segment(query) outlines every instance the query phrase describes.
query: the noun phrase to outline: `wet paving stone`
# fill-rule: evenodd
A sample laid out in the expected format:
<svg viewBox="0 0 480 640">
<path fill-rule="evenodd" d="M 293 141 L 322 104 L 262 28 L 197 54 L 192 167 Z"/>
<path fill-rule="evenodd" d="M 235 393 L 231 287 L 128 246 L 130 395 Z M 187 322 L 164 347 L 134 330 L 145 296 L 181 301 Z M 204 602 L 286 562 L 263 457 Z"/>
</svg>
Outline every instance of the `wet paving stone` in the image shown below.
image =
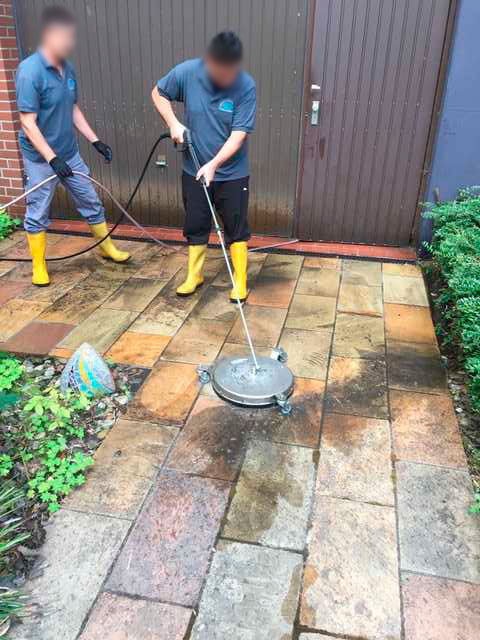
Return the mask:
<svg viewBox="0 0 480 640">
<path fill-rule="evenodd" d="M 52 304 L 62 297 L 76 286 L 82 284 L 85 280 L 87 275 L 86 271 L 82 270 L 67 269 L 61 273 L 56 273 L 49 268 L 50 284 L 48 287 L 37 287 L 32 285 L 24 289 L 19 297 L 26 300 L 31 300 L 37 302 L 48 302 Z"/>
<path fill-rule="evenodd" d="M 202 298 L 190 316 L 192 318 L 198 318 L 227 323 L 233 323 L 239 313 L 234 304 L 230 303 L 229 297 L 231 286 L 224 285 L 222 286 L 211 286 L 207 288 Z"/>
<path fill-rule="evenodd" d="M 388 411 L 385 361 L 380 359 L 367 359 L 332 357 L 328 375 L 326 405 L 328 411 L 377 418 L 388 418 Z"/>
<path fill-rule="evenodd" d="M 4 304 L 11 299 L 19 296 L 25 289 L 29 285 L 26 283 L 12 281 L 8 281 L 2 282 L 0 279 L 0 305 Z"/>
<path fill-rule="evenodd" d="M 152 257 L 147 257 L 140 269 L 135 272 L 135 277 L 148 278 L 167 281 L 177 274 L 180 269 L 184 266 L 187 259 L 187 256 L 182 253 L 173 253 L 170 255 L 163 255 L 162 253 L 163 249 L 159 249 Z"/>
<path fill-rule="evenodd" d="M 300 294 L 314 295 L 319 296 L 336 298 L 339 290 L 340 272 L 332 269 L 320 269 L 313 267 L 304 267 L 299 277 L 296 291 Z"/>
<path fill-rule="evenodd" d="M 4 347 L 7 351 L 36 355 L 46 355 L 75 328 L 73 325 L 58 323 L 32 322 L 19 331 L 18 333 L 5 342 Z"/>
<path fill-rule="evenodd" d="M 288 279 L 259 276 L 256 280 L 252 289 L 248 297 L 248 304 L 252 305 L 287 309 L 289 305 L 296 287 L 297 281 L 293 279 Z"/>
<path fill-rule="evenodd" d="M 271 546 L 302 551 L 305 546 L 307 525 L 313 491 L 315 468 L 314 462 L 315 452 L 306 448 L 255 440 L 250 442 L 233 498 L 222 533 L 224 537 Z"/>
<path fill-rule="evenodd" d="M 467 471 L 449 469 L 422 464 L 398 462 L 396 468 L 401 568 L 407 570 L 449 578 L 480 583 L 480 523 L 477 516 L 467 513 L 473 499 L 472 483 Z"/>
<path fill-rule="evenodd" d="M 358 314 L 373 316 L 382 316 L 383 312 L 382 292 L 382 288 L 378 286 L 369 286 L 354 284 L 342 281 L 338 302 L 338 312 Z"/>
<path fill-rule="evenodd" d="M 339 258 L 315 257 L 305 257 L 304 262 L 304 267 L 309 267 L 324 269 L 328 269 L 341 270 L 342 266 L 342 260 Z"/>
<path fill-rule="evenodd" d="M 334 340 L 332 349 L 332 353 L 338 356 L 357 358 L 385 358 L 385 347 L 384 324 L 383 318 L 339 313 L 336 318 Z"/>
<path fill-rule="evenodd" d="M 208 566 L 212 548 L 226 507 L 230 484 L 215 480 L 184 475 L 167 469 L 162 474 L 155 489 L 141 513 L 119 557 L 108 582 L 108 588 L 112 590 L 189 606 L 196 605 Z"/>
<path fill-rule="evenodd" d="M 156 422 L 165 422 L 173 424 L 183 424 L 199 392 L 198 378 L 195 365 L 180 363 L 162 362 L 157 363 L 128 408 L 127 415 L 129 419 Z"/>
<path fill-rule="evenodd" d="M 352 284 L 366 286 L 382 286 L 382 265 L 378 262 L 355 260 L 343 260 L 343 271 L 342 282 Z"/>
<path fill-rule="evenodd" d="M 288 355 L 287 365 L 294 375 L 305 378 L 313 378 L 321 380 L 326 380 L 327 374 L 327 370 L 333 327 L 328 327 L 324 329 L 316 331 L 306 331 L 298 329 L 284 329 L 279 342 L 279 346 L 283 348 Z"/>
<path fill-rule="evenodd" d="M 232 324 L 208 319 L 193 318 L 187 320 L 177 333 L 171 340 L 168 346 L 162 354 L 162 359 L 179 362 L 184 362 L 196 364 L 207 363 L 213 362 L 217 356 L 231 328 Z"/>
<path fill-rule="evenodd" d="M 414 264 L 404 263 L 383 263 L 383 272 L 385 275 L 396 276 L 400 276 L 415 277 L 422 278 L 422 271 L 420 267 Z"/>
<path fill-rule="evenodd" d="M 98 286 L 93 286 L 86 281 L 77 285 L 64 295 L 58 299 L 42 313 L 40 320 L 48 322 L 62 322 L 77 325 L 86 320 L 113 292 L 118 287 L 118 283 L 111 285 L 108 283 Z"/>
<path fill-rule="evenodd" d="M 293 298 L 285 325 L 288 328 L 310 330 L 320 330 L 332 326 L 335 318 L 335 309 L 336 301 L 334 298 L 296 294 Z"/>
<path fill-rule="evenodd" d="M 46 565 L 39 577 L 30 583 L 32 600 L 38 603 L 43 613 L 41 617 L 25 618 L 23 624 L 12 633 L 12 638 L 19 640 L 30 638 L 37 640 L 76 640 L 83 621 L 95 600 L 97 594 L 130 526 L 129 522 L 102 516 L 73 512 L 63 508 L 47 525 L 47 537 L 41 553 Z"/>
<path fill-rule="evenodd" d="M 86 484 L 72 494 L 66 501 L 66 506 L 76 510 L 131 519 L 135 517 L 172 443 L 178 432 L 176 428 L 123 420 L 119 420 L 110 431 L 95 455 L 95 465 L 88 471 Z"/>
<path fill-rule="evenodd" d="M 165 280 L 139 278 L 133 277 L 125 282 L 104 304 L 105 308 L 115 309 L 127 311 L 135 311 L 140 312 L 144 310 L 148 305 L 160 292 L 166 284 Z"/>
<path fill-rule="evenodd" d="M 95 311 L 85 320 L 71 331 L 67 337 L 58 346 L 62 348 L 75 349 L 85 342 L 87 342 L 101 354 L 108 350 L 119 337 L 134 321 L 138 314 L 134 312 L 113 310 L 100 308 Z"/>
<path fill-rule="evenodd" d="M 250 253 L 248 260 L 247 277 L 248 286 L 251 288 L 255 282 L 266 258 L 266 254 L 254 253 L 255 254 Z M 222 255 L 221 260 L 222 266 L 212 284 L 215 286 L 227 287 L 231 287 L 231 280 Z"/>
<path fill-rule="evenodd" d="M 393 303 L 428 307 L 428 298 L 426 292 L 424 283 L 422 278 L 414 278 L 384 274 L 383 278 L 384 288 L 384 299 L 385 303 Z"/>
<path fill-rule="evenodd" d="M 401 639 L 401 627 L 395 513 L 393 508 L 318 496 L 313 526 L 309 536 L 308 555 L 304 575 L 303 593 L 300 612 L 300 624 L 340 637 Z"/>
<path fill-rule="evenodd" d="M 303 261 L 303 256 L 291 256 L 279 254 L 268 254 L 261 271 L 261 277 L 269 278 L 290 279 L 297 279 L 301 269 Z"/>
<path fill-rule="evenodd" d="M 394 489 L 392 475 L 390 425 L 389 421 L 335 414 L 327 414 L 323 423 L 319 466 L 317 480 L 317 494 L 393 506 L 394 502 Z"/>
<path fill-rule="evenodd" d="M 191 640 L 224 640 L 228 638 L 251 638 L 257 640 L 291 640 L 298 600 L 302 567 L 302 558 L 299 554 L 226 541 L 220 541 L 214 556 L 203 594 L 197 618 L 192 631 Z"/>
<path fill-rule="evenodd" d="M 397 459 L 433 464 L 451 467 L 465 468 L 467 463 L 459 428 L 450 395 L 439 396 L 391 390 L 390 395 L 390 402 L 394 443 L 394 452 Z"/>
<path fill-rule="evenodd" d="M 115 362 L 136 365 L 147 367 L 152 367 L 159 358 L 171 339 L 169 336 L 153 335 L 132 332 L 127 330 L 112 346 L 105 354 L 106 358 L 110 358 Z"/>
<path fill-rule="evenodd" d="M 463 640 L 477 640 L 480 628 L 480 585 L 469 584 L 456 581 L 427 576 L 414 575 L 406 573 L 402 577 L 402 586 L 405 629 L 405 637 L 409 640 L 444 640 L 448 639 Z"/>
<path fill-rule="evenodd" d="M 395 389 L 437 394 L 447 393 L 446 374 L 441 361 L 438 348 L 433 345 L 390 341 L 388 345 L 387 356 L 389 387 Z"/>
<path fill-rule="evenodd" d="M 192 611 L 183 607 L 154 602 L 107 593 L 102 593 L 99 598 L 90 616 L 88 623 L 79 640 L 183 640 L 188 627 Z"/>
<path fill-rule="evenodd" d="M 437 343 L 434 328 L 429 308 L 398 304 L 385 304 L 385 324 L 387 340 L 421 343 L 436 345 Z"/>
<path fill-rule="evenodd" d="M 48 305 L 48 303 L 27 301 L 14 298 L 6 302 L 0 309 L 0 342 L 6 341 L 13 336 L 30 323 L 37 318 Z"/>
<path fill-rule="evenodd" d="M 275 347 L 280 337 L 287 313 L 286 309 L 278 309 L 267 307 L 247 306 L 245 308 L 245 315 L 254 345 L 271 347 Z M 242 321 L 240 316 L 237 311 L 237 318 L 233 327 L 228 337 L 229 342 L 240 343 L 246 343 L 247 341 Z"/>
</svg>

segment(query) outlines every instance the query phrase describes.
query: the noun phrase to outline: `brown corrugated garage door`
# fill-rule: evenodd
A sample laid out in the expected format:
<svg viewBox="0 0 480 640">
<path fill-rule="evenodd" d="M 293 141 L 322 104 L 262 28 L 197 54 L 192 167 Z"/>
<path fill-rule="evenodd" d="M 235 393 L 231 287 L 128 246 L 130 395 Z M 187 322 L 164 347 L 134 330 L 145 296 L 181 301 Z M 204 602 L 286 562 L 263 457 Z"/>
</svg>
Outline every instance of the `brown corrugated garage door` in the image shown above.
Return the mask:
<svg viewBox="0 0 480 640">
<path fill-rule="evenodd" d="M 308 84 L 304 149 L 297 220 L 298 235 L 304 239 L 381 244 L 404 245 L 409 243 L 415 216 L 450 7 L 450 0 L 317 0 L 313 27 L 311 73 L 305 80 Z"/>
</svg>

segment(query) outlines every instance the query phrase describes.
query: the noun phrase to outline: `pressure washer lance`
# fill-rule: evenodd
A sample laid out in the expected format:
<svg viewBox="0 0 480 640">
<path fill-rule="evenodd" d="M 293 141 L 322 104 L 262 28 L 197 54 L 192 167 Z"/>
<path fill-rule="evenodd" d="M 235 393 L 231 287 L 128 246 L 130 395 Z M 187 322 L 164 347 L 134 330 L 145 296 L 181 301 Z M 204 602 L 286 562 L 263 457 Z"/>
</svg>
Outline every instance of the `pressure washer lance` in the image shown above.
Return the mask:
<svg viewBox="0 0 480 640">
<path fill-rule="evenodd" d="M 204 177 L 202 175 L 201 182 L 207 199 L 214 225 L 226 263 L 228 271 L 232 284 L 235 293 L 237 290 L 235 280 L 225 244 L 222 231 L 218 221 L 218 216 L 216 212 Z M 245 316 L 242 302 L 237 294 L 236 300 L 249 346 L 255 366 L 255 372 L 259 371 L 259 365 Z M 192 140 L 190 131 L 187 128 L 184 132 L 184 143 L 191 157 L 197 172 L 200 170 L 201 166 L 195 149 Z"/>
</svg>

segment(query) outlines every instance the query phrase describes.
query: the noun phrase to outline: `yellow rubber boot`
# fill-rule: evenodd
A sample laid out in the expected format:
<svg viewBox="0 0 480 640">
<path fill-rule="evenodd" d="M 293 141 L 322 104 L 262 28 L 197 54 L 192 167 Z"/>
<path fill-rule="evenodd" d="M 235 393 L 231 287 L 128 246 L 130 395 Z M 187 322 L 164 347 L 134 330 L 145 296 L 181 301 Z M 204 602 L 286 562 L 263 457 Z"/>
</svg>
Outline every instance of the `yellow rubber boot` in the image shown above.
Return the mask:
<svg viewBox="0 0 480 640">
<path fill-rule="evenodd" d="M 104 257 L 119 263 L 126 262 L 130 257 L 130 253 L 123 251 L 117 249 L 109 236 L 106 240 L 99 245 L 99 249 Z M 94 237 L 100 239 L 106 236 L 108 232 L 107 224 L 104 222 L 89 226 Z"/>
<path fill-rule="evenodd" d="M 248 248 L 247 242 L 236 242 L 231 245 L 230 250 L 234 273 L 235 287 L 230 294 L 230 299 L 233 303 L 237 302 L 237 297 L 242 303 L 246 300 L 248 295 L 247 284 Z"/>
<path fill-rule="evenodd" d="M 32 283 L 37 286 L 47 286 L 50 282 L 45 258 L 46 254 L 46 231 L 35 233 L 36 234 L 27 233 L 27 238 L 32 258 Z"/>
<path fill-rule="evenodd" d="M 178 296 L 186 297 L 195 293 L 196 289 L 202 285 L 204 281 L 203 275 L 203 271 L 207 250 L 207 245 L 189 245 L 188 270 L 187 278 L 184 283 L 177 288 L 176 292 Z"/>
</svg>

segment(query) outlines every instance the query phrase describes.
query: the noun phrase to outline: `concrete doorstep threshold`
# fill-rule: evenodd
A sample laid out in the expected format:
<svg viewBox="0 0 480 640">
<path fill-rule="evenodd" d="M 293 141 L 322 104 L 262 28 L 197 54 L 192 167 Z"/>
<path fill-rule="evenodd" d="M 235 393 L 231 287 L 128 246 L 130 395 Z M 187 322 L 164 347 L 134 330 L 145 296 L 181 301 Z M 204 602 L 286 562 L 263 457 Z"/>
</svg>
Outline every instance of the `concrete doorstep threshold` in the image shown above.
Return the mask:
<svg viewBox="0 0 480 640">
<path fill-rule="evenodd" d="M 350 244 L 324 242 L 302 241 L 292 242 L 292 238 L 253 235 L 248 245 L 251 249 L 311 256 L 326 257 L 339 257 L 389 262 L 399 262 L 416 263 L 416 251 L 411 247 L 395 247 L 376 245 Z M 48 232 L 85 236 L 91 235 L 84 221 L 57 220 L 52 220 Z M 186 244 L 181 229 L 165 227 L 149 227 L 147 232 L 163 242 L 175 244 Z M 119 239 L 152 242 L 150 238 L 146 237 L 135 225 L 120 224 L 112 237 Z M 212 233 L 209 240 L 209 246 L 218 247 L 219 243 L 216 234 Z"/>
</svg>

